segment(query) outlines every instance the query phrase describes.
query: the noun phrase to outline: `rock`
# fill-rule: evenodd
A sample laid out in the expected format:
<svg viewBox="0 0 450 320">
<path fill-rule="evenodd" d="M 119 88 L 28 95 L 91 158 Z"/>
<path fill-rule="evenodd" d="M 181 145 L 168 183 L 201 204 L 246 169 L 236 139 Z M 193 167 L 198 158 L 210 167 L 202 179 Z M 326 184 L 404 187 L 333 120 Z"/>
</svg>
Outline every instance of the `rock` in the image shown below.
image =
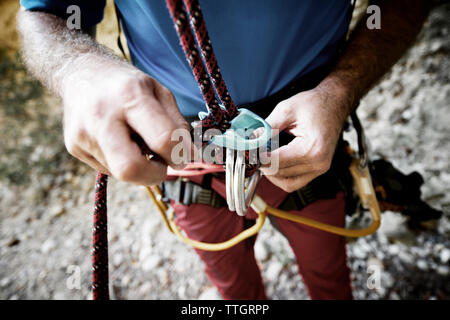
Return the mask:
<svg viewBox="0 0 450 320">
<path fill-rule="evenodd" d="M 417 261 L 417 266 L 420 270 L 425 271 L 427 271 L 429 269 L 426 260 L 422 259 L 421 259 Z"/>
<path fill-rule="evenodd" d="M 8 277 L 4 277 L 6 278 L 2 278 L 0 281 L 0 287 L 3 287 L 1 288 L 8 286 L 12 281 L 12 279 Z"/>
<path fill-rule="evenodd" d="M 377 294 L 376 298 L 378 299 L 382 298 L 386 295 L 387 291 L 383 286 L 379 287 L 381 288 L 375 289 L 375 291 Z M 374 299 L 373 297 L 372 299 Z"/>
<path fill-rule="evenodd" d="M 144 297 L 148 295 L 152 290 L 152 284 L 150 282 L 146 282 L 139 287 L 138 291 L 140 296 Z"/>
<path fill-rule="evenodd" d="M 390 299 L 393 300 L 399 300 L 402 298 L 397 294 L 399 293 L 393 292 L 390 294 Z"/>
<path fill-rule="evenodd" d="M 18 245 L 20 242 L 20 240 L 16 238 L 12 238 L 6 242 L 7 247 L 12 247 Z"/>
<path fill-rule="evenodd" d="M 57 204 L 49 209 L 49 213 L 51 217 L 58 217 L 64 214 L 66 211 L 63 205 L 61 204 Z"/>
<path fill-rule="evenodd" d="M 50 238 L 45 241 L 44 242 L 41 247 L 41 252 L 45 254 L 49 253 L 51 251 L 56 247 L 56 241 Z"/>
<path fill-rule="evenodd" d="M 54 293 L 52 298 L 54 299 L 52 300 L 67 300 L 67 297 L 65 293 L 60 291 L 58 291 Z"/>
<path fill-rule="evenodd" d="M 362 247 L 357 244 L 359 243 L 356 243 L 353 247 L 353 253 L 355 257 L 355 258 L 360 259 L 365 259 L 367 255 L 367 252 L 364 251 Z"/>
<path fill-rule="evenodd" d="M 112 262 L 114 266 L 119 266 L 123 261 L 123 254 L 119 252 L 119 253 L 114 254 L 112 258 Z"/>
<path fill-rule="evenodd" d="M 186 295 L 186 287 L 183 285 L 181 285 L 178 289 L 177 291 L 178 295 L 179 298 L 181 299 L 185 299 Z"/>
<path fill-rule="evenodd" d="M 151 271 L 162 264 L 163 261 L 161 257 L 157 255 L 149 255 L 141 264 L 141 266 L 142 270 L 147 272 Z"/>
<path fill-rule="evenodd" d="M 153 237 L 157 234 L 160 229 L 161 231 L 161 224 L 158 222 L 162 219 L 156 219 L 152 218 L 154 219 L 146 219 L 144 223 L 143 224 L 141 232 L 141 241 L 143 246 L 147 246 L 149 247 L 153 245 Z"/>
<path fill-rule="evenodd" d="M 400 251 L 400 249 L 398 245 L 394 244 L 388 247 L 388 253 L 393 256 L 399 255 L 398 254 Z"/>
<path fill-rule="evenodd" d="M 139 261 L 141 262 L 145 261 L 146 258 L 152 254 L 152 247 L 148 246 L 145 246 L 140 250 L 139 255 Z"/>
<path fill-rule="evenodd" d="M 366 269 L 365 262 L 360 259 L 355 259 L 352 264 L 352 269 L 355 271 L 361 271 Z M 358 272 L 357 274 L 359 274 Z"/>
<path fill-rule="evenodd" d="M 449 266 L 438 266 L 437 270 L 438 274 L 442 275 L 443 276 L 448 276 L 450 272 Z"/>
<path fill-rule="evenodd" d="M 428 250 L 424 248 L 418 247 L 412 247 L 411 249 L 412 253 L 413 253 L 417 256 L 421 258 L 426 258 Z"/>
<path fill-rule="evenodd" d="M 380 269 L 384 269 L 384 265 L 382 261 L 377 258 L 373 257 L 369 257 L 369 259 L 367 261 L 367 267 L 372 266 L 376 266 L 380 268 Z"/>
<path fill-rule="evenodd" d="M 414 263 L 414 257 L 409 253 L 404 251 L 400 251 L 402 252 L 399 252 L 398 256 L 401 261 L 407 264 L 411 264 L 410 265 Z"/>
<path fill-rule="evenodd" d="M 203 291 L 198 298 L 198 300 L 223 300 L 216 288 L 212 287 L 213 288 L 209 288 Z"/>
<path fill-rule="evenodd" d="M 256 259 L 260 261 L 266 261 L 269 257 L 270 255 L 268 250 L 266 246 L 260 241 L 256 241 L 254 248 L 255 256 Z"/>
<path fill-rule="evenodd" d="M 383 261 L 384 260 L 386 255 L 385 256 L 385 252 L 386 248 L 382 248 L 381 250 L 381 248 L 377 250 L 376 253 L 376 257 L 381 261 Z"/>
<path fill-rule="evenodd" d="M 123 229 L 125 230 L 129 230 L 132 224 L 132 223 L 131 219 L 124 217 L 123 216 L 120 220 L 120 224 Z"/>
<path fill-rule="evenodd" d="M 64 180 L 67 182 L 69 182 L 73 180 L 74 176 L 72 172 L 71 171 L 67 171 L 64 175 Z"/>
<path fill-rule="evenodd" d="M 381 283 L 382 287 L 387 288 L 391 288 L 394 284 L 395 281 L 394 278 L 391 273 L 387 272 L 382 272 L 381 275 Z"/>
<path fill-rule="evenodd" d="M 270 263 L 265 273 L 267 280 L 272 281 L 276 281 L 279 275 L 282 270 L 283 266 L 280 262 L 276 261 L 275 261 L 271 263 Z"/>
<path fill-rule="evenodd" d="M 443 249 L 440 253 L 440 259 L 442 263 L 447 264 L 449 262 L 450 258 L 450 249 L 447 248 Z"/>
<path fill-rule="evenodd" d="M 125 287 L 128 286 L 131 280 L 131 276 L 128 274 L 124 274 L 126 275 L 122 276 L 121 281 L 121 285 Z"/>
</svg>

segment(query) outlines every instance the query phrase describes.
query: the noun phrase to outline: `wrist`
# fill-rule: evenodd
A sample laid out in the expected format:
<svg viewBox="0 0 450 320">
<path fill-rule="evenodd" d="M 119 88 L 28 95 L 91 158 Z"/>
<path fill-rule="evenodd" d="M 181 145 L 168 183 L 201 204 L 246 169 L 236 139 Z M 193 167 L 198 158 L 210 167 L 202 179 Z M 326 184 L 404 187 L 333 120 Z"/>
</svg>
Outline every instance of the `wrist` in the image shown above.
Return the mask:
<svg viewBox="0 0 450 320">
<path fill-rule="evenodd" d="M 340 124 L 343 126 L 346 120 L 355 109 L 357 105 L 358 101 L 357 94 L 354 86 L 352 86 L 347 82 L 341 76 L 332 73 L 319 83 L 319 85 L 314 89 L 323 94 L 326 95 L 328 104 L 334 110 L 331 110 L 337 117 Z"/>
<path fill-rule="evenodd" d="M 55 81 L 59 83 L 58 90 L 59 95 L 63 98 L 67 95 L 74 92 L 79 95 L 81 88 L 86 89 L 86 84 L 89 84 L 89 87 L 98 89 L 101 86 L 115 85 L 115 82 L 120 82 L 118 77 L 124 78 L 128 73 L 130 78 L 141 72 L 129 64 L 128 63 L 117 58 L 106 57 L 95 53 L 87 53 L 78 56 L 61 67 L 59 71 L 55 75 Z"/>
</svg>

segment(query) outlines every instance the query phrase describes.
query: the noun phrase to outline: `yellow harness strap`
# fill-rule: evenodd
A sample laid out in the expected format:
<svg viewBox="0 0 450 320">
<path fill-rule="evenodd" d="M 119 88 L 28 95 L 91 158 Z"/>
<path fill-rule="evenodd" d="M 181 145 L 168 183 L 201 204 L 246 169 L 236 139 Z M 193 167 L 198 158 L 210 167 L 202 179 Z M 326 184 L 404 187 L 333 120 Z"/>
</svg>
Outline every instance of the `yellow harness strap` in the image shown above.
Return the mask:
<svg viewBox="0 0 450 320">
<path fill-rule="evenodd" d="M 182 241 L 192 246 L 197 249 L 208 251 L 218 251 L 225 250 L 258 233 L 264 224 L 267 213 L 268 214 L 328 232 L 348 237 L 361 237 L 369 235 L 375 232 L 380 227 L 380 210 L 369 172 L 368 167 L 362 168 L 359 165 L 357 160 L 353 160 L 350 166 L 350 171 L 355 181 L 356 187 L 363 207 L 370 210 L 372 218 L 371 226 L 361 229 L 349 229 L 338 227 L 324 223 L 308 218 L 295 215 L 268 205 L 263 199 L 256 194 L 251 204 L 251 206 L 258 215 L 256 224 L 230 239 L 224 242 L 218 243 L 207 243 L 191 239 L 184 235 L 180 228 L 174 223 L 174 213 L 173 208 L 167 206 L 162 200 L 162 194 L 158 186 L 146 187 L 148 193 L 155 204 L 169 230 L 177 236 Z"/>
</svg>

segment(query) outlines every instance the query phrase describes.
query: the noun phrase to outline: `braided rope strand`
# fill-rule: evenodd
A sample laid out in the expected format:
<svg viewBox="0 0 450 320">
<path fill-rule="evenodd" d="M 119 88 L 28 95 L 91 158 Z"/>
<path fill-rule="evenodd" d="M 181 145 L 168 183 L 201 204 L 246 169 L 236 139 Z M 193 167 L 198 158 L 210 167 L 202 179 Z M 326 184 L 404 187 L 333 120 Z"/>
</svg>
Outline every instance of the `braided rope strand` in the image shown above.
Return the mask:
<svg viewBox="0 0 450 320">
<path fill-rule="evenodd" d="M 238 111 L 236 106 L 230 95 L 218 65 L 209 36 L 201 9 L 198 0 L 183 0 L 189 16 L 191 24 L 193 30 L 204 60 L 209 75 L 215 89 L 221 101 L 224 105 L 228 114 L 228 119 L 231 119 L 238 115 Z"/>
<path fill-rule="evenodd" d="M 94 300 L 109 300 L 109 294 L 108 257 L 108 247 L 107 224 L 107 184 L 108 176 L 98 172 L 96 176 L 95 191 L 95 202 L 93 218 L 92 269 L 92 292 Z"/>
<path fill-rule="evenodd" d="M 210 113 L 210 116 L 204 119 L 201 124 L 205 129 L 216 127 L 226 121 L 224 111 L 220 106 L 213 89 L 213 85 L 204 66 L 199 52 L 196 45 L 193 34 L 188 21 L 188 15 L 183 5 L 182 0 L 167 0 L 166 3 L 174 23 L 179 39 L 187 60 L 191 68 Z"/>
</svg>

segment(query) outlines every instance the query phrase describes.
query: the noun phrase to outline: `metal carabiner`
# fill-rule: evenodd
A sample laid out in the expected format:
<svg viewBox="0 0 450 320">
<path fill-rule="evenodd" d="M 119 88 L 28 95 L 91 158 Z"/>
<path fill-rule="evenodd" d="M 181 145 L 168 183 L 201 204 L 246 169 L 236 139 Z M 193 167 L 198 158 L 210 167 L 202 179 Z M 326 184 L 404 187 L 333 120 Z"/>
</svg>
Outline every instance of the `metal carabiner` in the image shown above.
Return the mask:
<svg viewBox="0 0 450 320">
<path fill-rule="evenodd" d="M 251 177 L 245 178 L 245 151 L 239 150 L 227 149 L 226 158 L 226 183 L 227 203 L 230 211 L 235 211 L 239 216 L 244 216 L 250 205 L 256 192 L 257 187 L 261 177 L 261 173 L 258 169 Z"/>
<path fill-rule="evenodd" d="M 226 150 L 226 162 L 225 173 L 226 189 L 226 193 L 227 197 L 226 198 L 229 210 L 231 211 L 235 211 L 235 204 L 233 188 L 234 178 L 235 153 L 236 152 L 232 149 L 228 148 Z"/>
<path fill-rule="evenodd" d="M 246 109 L 238 109 L 239 113 L 235 118 L 230 121 L 230 128 L 221 135 L 217 135 L 212 138 L 211 143 L 226 149 L 226 157 L 225 172 L 227 203 L 230 211 L 236 211 L 238 215 L 243 216 L 249 207 L 256 191 L 256 188 L 261 178 L 261 174 L 259 170 L 249 178 L 245 178 L 245 152 L 251 150 L 257 149 L 268 144 L 271 137 L 271 127 L 266 121 L 254 113 Z M 256 137 L 253 135 L 254 131 L 261 128 L 265 129 Z M 206 116 L 203 114 L 199 114 L 200 118 Z"/>
</svg>

